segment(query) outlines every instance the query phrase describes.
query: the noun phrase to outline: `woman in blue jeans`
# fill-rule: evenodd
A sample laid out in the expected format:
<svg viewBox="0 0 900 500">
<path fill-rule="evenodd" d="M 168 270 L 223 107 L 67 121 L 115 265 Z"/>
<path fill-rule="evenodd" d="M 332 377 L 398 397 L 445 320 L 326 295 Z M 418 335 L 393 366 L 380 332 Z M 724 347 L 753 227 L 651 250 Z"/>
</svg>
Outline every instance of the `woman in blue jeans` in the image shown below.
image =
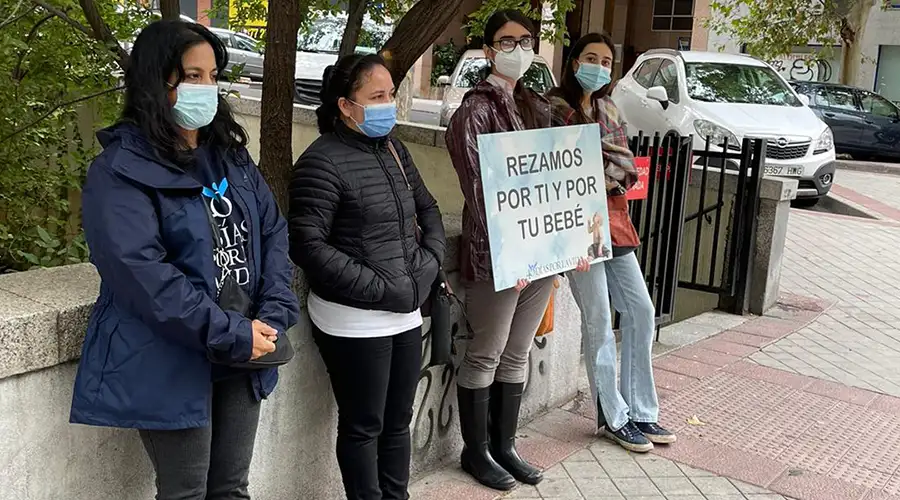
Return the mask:
<svg viewBox="0 0 900 500">
<path fill-rule="evenodd" d="M 673 443 L 676 436 L 658 425 L 659 406 L 653 378 L 651 352 L 655 322 L 655 310 L 634 252 L 641 242 L 629 217 L 625 192 L 637 181 L 637 173 L 627 140 L 626 127 L 609 95 L 612 88 L 610 77 L 614 51 L 612 41 L 608 36 L 594 33 L 581 38 L 573 47 L 560 86 L 548 93 L 553 106 L 554 125 L 599 123 L 602 135 L 603 165 L 606 180 L 613 259 L 594 265 L 588 272 L 570 273 L 569 279 L 573 294 L 582 314 L 583 349 L 593 397 L 598 406 L 598 426 L 609 438 L 631 451 L 646 452 L 653 449 L 653 443 Z M 616 385 L 616 347 L 609 296 L 615 309 L 621 313 L 622 351 L 620 384 Z"/>
</svg>

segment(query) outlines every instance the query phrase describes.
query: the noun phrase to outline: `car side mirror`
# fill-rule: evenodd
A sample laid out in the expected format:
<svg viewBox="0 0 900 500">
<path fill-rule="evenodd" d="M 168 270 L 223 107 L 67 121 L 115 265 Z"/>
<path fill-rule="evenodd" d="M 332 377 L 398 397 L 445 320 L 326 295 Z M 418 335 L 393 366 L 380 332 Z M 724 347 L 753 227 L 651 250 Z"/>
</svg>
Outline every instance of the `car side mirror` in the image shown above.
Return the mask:
<svg viewBox="0 0 900 500">
<path fill-rule="evenodd" d="M 669 105 L 669 98 L 667 92 L 665 88 L 661 86 L 656 86 L 648 89 L 646 95 L 647 99 L 653 100 L 659 102 L 663 109 L 668 109 Z"/>
<path fill-rule="evenodd" d="M 802 94 L 798 94 L 798 97 L 800 101 L 805 107 L 809 107 L 811 103 L 810 98 L 806 95 Z"/>
<path fill-rule="evenodd" d="M 438 87 L 439 86 L 449 86 L 451 82 L 450 81 L 450 77 L 446 75 L 441 75 L 437 80 Z"/>
</svg>

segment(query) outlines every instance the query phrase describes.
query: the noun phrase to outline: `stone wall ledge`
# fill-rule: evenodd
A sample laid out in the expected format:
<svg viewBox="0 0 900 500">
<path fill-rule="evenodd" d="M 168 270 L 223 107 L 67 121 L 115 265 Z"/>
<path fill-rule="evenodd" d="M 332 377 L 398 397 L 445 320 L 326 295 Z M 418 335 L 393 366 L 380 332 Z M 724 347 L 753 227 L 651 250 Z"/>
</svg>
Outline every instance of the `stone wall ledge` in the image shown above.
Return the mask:
<svg viewBox="0 0 900 500">
<path fill-rule="evenodd" d="M 397 125 L 394 133 L 397 138 L 404 142 L 446 149 L 444 137 L 445 128 L 436 126 L 401 121 Z M 261 117 L 261 103 L 259 99 L 250 97 L 238 97 L 234 96 L 229 98 L 234 113 L 257 117 Z M 293 124 L 317 128 L 316 107 L 306 105 L 294 104 L 292 118 Z"/>
<path fill-rule="evenodd" d="M 0 379 L 43 369 L 79 359 L 90 313 L 99 293 L 100 278 L 92 263 L 79 264 L 0 275 Z M 448 248 L 444 268 L 449 272 L 456 271 L 460 221 L 458 216 L 444 214 L 445 224 L 448 235 Z M 293 288 L 301 293 L 301 304 L 305 305 L 306 284 L 302 272 L 298 272 Z"/>
</svg>

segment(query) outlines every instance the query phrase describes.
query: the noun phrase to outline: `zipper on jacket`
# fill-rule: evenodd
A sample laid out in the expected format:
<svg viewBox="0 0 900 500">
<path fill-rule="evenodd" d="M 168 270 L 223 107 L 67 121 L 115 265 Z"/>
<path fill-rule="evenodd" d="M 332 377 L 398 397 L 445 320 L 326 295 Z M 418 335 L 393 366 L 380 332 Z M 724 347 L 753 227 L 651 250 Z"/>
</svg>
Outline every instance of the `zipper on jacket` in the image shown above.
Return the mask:
<svg viewBox="0 0 900 500">
<path fill-rule="evenodd" d="M 405 215 L 400 197 L 395 186 L 394 180 L 380 154 L 380 152 L 376 147 L 375 156 L 379 164 L 387 178 L 398 209 L 399 217 L 399 226 L 401 238 L 401 244 L 406 271 L 411 280 L 414 296 L 414 306 L 419 307 L 419 301 L 417 284 L 414 276 L 412 270 L 409 265 L 409 258 L 405 243 Z M 408 188 L 411 192 L 411 186 L 407 183 Z M 397 167 L 403 168 L 402 164 Z"/>
</svg>

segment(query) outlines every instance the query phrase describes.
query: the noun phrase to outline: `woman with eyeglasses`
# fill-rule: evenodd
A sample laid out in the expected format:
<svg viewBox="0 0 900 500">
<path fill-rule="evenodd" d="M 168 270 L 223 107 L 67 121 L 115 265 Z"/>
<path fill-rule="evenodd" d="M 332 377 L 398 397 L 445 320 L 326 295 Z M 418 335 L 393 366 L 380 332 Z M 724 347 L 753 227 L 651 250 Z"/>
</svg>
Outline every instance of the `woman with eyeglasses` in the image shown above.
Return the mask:
<svg viewBox="0 0 900 500">
<path fill-rule="evenodd" d="M 505 10 L 494 13 L 486 23 L 484 35 L 484 55 L 490 62 L 490 74 L 467 94 L 451 120 L 446 135 L 446 142 L 465 199 L 460 257 L 461 274 L 465 284 L 467 317 L 473 332 L 457 377 L 461 429 L 465 446 L 461 458 L 462 468 L 485 486 L 501 490 L 513 489 L 517 480 L 534 485 L 542 480 L 542 471 L 522 459 L 516 451 L 515 442 L 519 412 L 527 374 L 528 356 L 551 293 L 554 278 L 546 278 L 530 283 L 523 279 L 513 288 L 495 293 L 494 287 L 477 141 L 480 134 L 536 129 L 550 127 L 549 105 L 545 99 L 523 85 L 521 79 L 531 65 L 537 40 L 531 21 L 518 10 Z"/>
<path fill-rule="evenodd" d="M 628 213 L 628 204 L 625 194 L 638 178 L 627 136 L 625 123 L 610 96 L 614 47 L 611 39 L 604 34 L 591 33 L 574 43 L 564 70 L 561 86 L 547 93 L 552 103 L 554 125 L 560 126 L 596 123 L 600 124 L 603 158 L 596 168 L 603 168 L 606 180 L 610 232 L 612 239 L 612 259 L 592 266 L 587 273 L 570 273 L 569 283 L 582 315 L 583 350 L 594 401 L 597 406 L 598 426 L 607 437 L 630 451 L 648 452 L 654 444 L 674 443 L 677 436 L 658 425 L 659 406 L 653 376 L 651 353 L 655 323 L 655 310 L 635 253 L 640 241 Z M 622 314 L 621 327 L 622 337 L 621 380 L 617 388 L 616 341 L 612 328 L 610 296 L 614 307 Z"/>
<path fill-rule="evenodd" d="M 390 135 L 396 123 L 395 86 L 383 59 L 377 55 L 349 55 L 325 70 L 320 106 L 317 111 L 320 136 L 296 162 L 290 186 L 290 256 L 304 271 L 311 288 L 307 302 L 314 338 L 329 374 L 338 410 L 338 422 L 336 452 L 347 500 L 408 500 L 411 446 L 409 429 L 421 366 L 423 317 L 419 310 L 432 289 L 445 253 L 445 238 L 440 209 L 424 183 L 405 145 Z"/>
</svg>

